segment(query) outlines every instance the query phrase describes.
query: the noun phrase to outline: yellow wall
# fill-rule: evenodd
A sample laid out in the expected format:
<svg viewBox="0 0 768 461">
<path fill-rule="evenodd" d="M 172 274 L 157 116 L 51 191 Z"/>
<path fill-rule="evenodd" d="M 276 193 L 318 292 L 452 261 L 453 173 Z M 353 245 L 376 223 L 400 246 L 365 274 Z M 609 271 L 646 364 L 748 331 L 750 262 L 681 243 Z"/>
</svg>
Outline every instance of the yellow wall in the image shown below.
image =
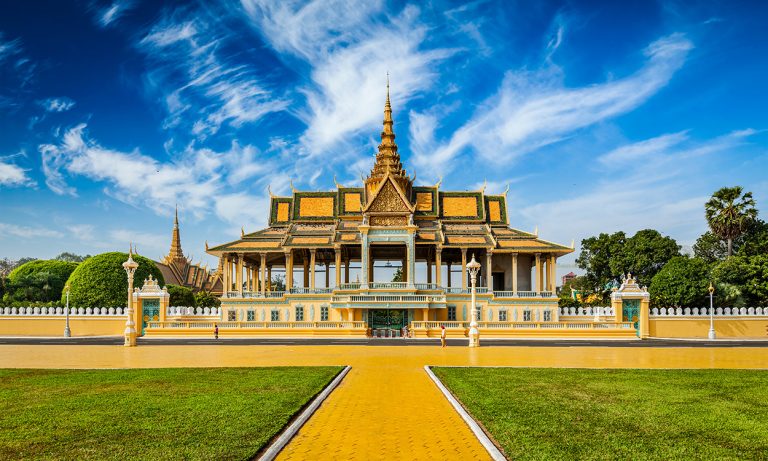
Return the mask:
<svg viewBox="0 0 768 461">
<path fill-rule="evenodd" d="M 63 336 L 65 321 L 64 317 L 41 317 L 0 317 L 0 336 Z M 119 336 L 123 334 L 126 321 L 124 316 L 114 318 L 70 317 L 71 336 Z"/>
<path fill-rule="evenodd" d="M 649 323 L 650 329 L 650 336 L 664 338 L 707 338 L 710 323 L 709 318 L 685 319 L 664 319 L 652 318 Z M 714 325 L 717 338 L 757 338 L 768 339 L 768 317 L 755 319 L 731 318 L 721 319 L 715 318 Z"/>
</svg>

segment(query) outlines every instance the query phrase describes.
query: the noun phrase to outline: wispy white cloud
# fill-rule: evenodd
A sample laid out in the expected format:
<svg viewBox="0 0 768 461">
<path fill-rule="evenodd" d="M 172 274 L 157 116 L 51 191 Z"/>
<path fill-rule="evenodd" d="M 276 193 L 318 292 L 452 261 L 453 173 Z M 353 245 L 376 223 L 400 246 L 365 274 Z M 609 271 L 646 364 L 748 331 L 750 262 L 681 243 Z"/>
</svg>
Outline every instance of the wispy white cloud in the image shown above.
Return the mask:
<svg viewBox="0 0 768 461">
<path fill-rule="evenodd" d="M 55 238 L 60 238 L 64 236 L 62 232 L 55 230 L 38 227 L 34 227 L 22 226 L 14 224 L 0 222 L 0 236 L 7 236 L 25 238 L 36 238 L 40 237 Z"/>
<path fill-rule="evenodd" d="M 126 0 L 120 1 L 118 0 L 111 4 L 97 10 L 97 15 L 96 20 L 100 26 L 106 28 L 117 21 L 129 10 L 134 7 L 134 2 L 131 0 Z"/>
<path fill-rule="evenodd" d="M 288 101 L 272 92 L 259 78 L 256 65 L 248 64 L 233 64 L 234 58 L 228 57 L 224 49 L 227 41 L 232 39 L 231 33 L 210 22 L 216 22 L 202 15 L 191 17 L 186 13 L 178 11 L 161 19 L 139 42 L 139 49 L 148 55 L 155 68 L 147 76 L 147 83 L 162 94 L 168 114 L 165 124 L 167 128 L 178 127 L 189 128 L 196 137 L 204 138 L 218 132 L 224 124 L 237 128 L 247 123 L 257 122 L 269 113 L 286 110 Z"/>
<path fill-rule="evenodd" d="M 621 146 L 599 157 L 599 162 L 595 164 L 596 171 L 589 172 L 599 179 L 590 187 L 577 194 L 560 199 L 519 207 L 521 216 L 530 224 L 538 224 L 543 233 L 554 240 L 568 242 L 573 238 L 580 240 L 598 232 L 613 232 L 621 230 L 631 233 L 641 229 L 652 228 L 673 236 L 682 244 L 690 245 L 705 228 L 703 207 L 708 197 L 710 185 L 697 186 L 701 168 L 709 162 L 701 161 L 701 157 L 731 152 L 749 142 L 749 138 L 759 132 L 751 129 L 744 129 L 706 140 L 693 140 L 687 132 L 671 133 Z"/>
<path fill-rule="evenodd" d="M 80 176 L 105 183 L 104 193 L 116 199 L 134 205 L 146 207 L 160 214 L 168 214 L 177 203 L 183 204 L 184 209 L 200 218 L 213 210 L 224 220 L 246 224 L 231 211 L 226 203 L 231 194 L 230 190 L 247 181 L 252 187 L 256 186 L 266 195 L 266 182 L 270 176 L 261 174 L 276 169 L 275 162 L 265 159 L 252 145 L 242 146 L 234 141 L 228 151 L 220 152 L 205 148 L 199 149 L 189 146 L 176 161 L 163 162 L 144 154 L 137 149 L 130 152 L 125 152 L 104 147 L 87 135 L 86 124 L 80 124 L 66 131 L 58 144 L 44 144 L 39 146 L 47 185 L 54 193 L 76 195 L 76 190 L 67 184 L 67 177 Z M 267 218 L 264 209 L 258 209 L 260 224 Z M 250 203 L 264 205 L 260 198 L 255 196 Z M 248 224 L 255 224 L 249 217 Z"/>
<path fill-rule="evenodd" d="M 0 157 L 0 186 L 6 187 L 35 186 L 36 182 L 29 177 L 28 171 L 13 163 L 8 162 L 6 158 Z M 20 153 L 10 157 L 19 156 L 26 156 L 22 151 Z"/>
<path fill-rule="evenodd" d="M 63 112 L 67 111 L 71 109 L 75 106 L 75 101 L 69 98 L 65 97 L 59 97 L 55 98 L 49 98 L 44 100 L 38 101 L 38 104 L 46 110 L 46 112 Z"/>
<path fill-rule="evenodd" d="M 394 109 L 403 108 L 408 100 L 430 87 L 438 76 L 435 65 L 452 54 L 455 50 L 422 47 L 430 29 L 419 20 L 419 9 L 409 5 L 394 17 L 383 14 L 383 2 L 342 0 L 328 2 L 316 1 L 305 3 L 262 0 L 241 0 L 243 7 L 258 30 L 276 51 L 292 55 L 307 62 L 311 67 L 311 83 L 300 89 L 307 99 L 307 107 L 297 115 L 308 125 L 300 140 L 303 153 L 310 156 L 327 152 L 328 148 L 342 142 L 363 129 L 371 130 L 382 118 L 386 73 L 392 75 L 393 101 Z"/>
<path fill-rule="evenodd" d="M 644 50 L 646 61 L 640 70 L 625 78 L 580 88 L 563 87 L 560 71 L 551 67 L 535 72 L 507 72 L 498 92 L 484 103 L 467 122 L 446 141 L 434 143 L 434 150 L 416 152 L 412 160 L 417 166 L 424 167 L 438 165 L 447 170 L 453 158 L 469 149 L 493 162 L 504 162 L 570 136 L 578 130 L 628 112 L 642 104 L 666 85 L 678 69 L 682 67 L 693 44 L 682 34 L 674 34 L 655 41 Z"/>
</svg>

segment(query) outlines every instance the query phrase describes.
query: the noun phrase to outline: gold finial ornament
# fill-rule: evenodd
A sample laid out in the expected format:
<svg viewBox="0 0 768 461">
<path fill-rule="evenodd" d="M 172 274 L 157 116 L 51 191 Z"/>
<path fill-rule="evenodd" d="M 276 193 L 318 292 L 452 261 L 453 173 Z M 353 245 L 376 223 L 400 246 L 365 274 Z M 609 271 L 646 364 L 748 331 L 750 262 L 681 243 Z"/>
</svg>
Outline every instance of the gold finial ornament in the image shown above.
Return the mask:
<svg viewBox="0 0 768 461">
<path fill-rule="evenodd" d="M 510 187 L 509 184 L 507 184 L 505 189 L 503 193 L 504 196 L 506 197 L 508 193 Z"/>
<path fill-rule="evenodd" d="M 245 235 L 244 230 L 244 226 L 241 226 L 241 238 L 244 238 Z"/>
<path fill-rule="evenodd" d="M 271 184 L 268 184 L 267 188 L 270 198 L 274 198 L 276 196 L 272 193 L 271 188 Z"/>
<path fill-rule="evenodd" d="M 534 231 L 534 235 L 538 237 L 538 227 L 536 224 Z"/>
<path fill-rule="evenodd" d="M 335 186 L 338 188 L 344 188 L 343 184 L 338 183 L 337 180 L 335 173 L 333 177 L 333 178 Z"/>
<path fill-rule="evenodd" d="M 443 179 L 442 175 L 441 177 L 440 175 L 437 183 L 436 183 L 434 187 L 437 188 L 439 188 L 442 183 Z"/>
<path fill-rule="evenodd" d="M 206 239 L 205 244 L 206 251 L 208 251 L 209 247 L 208 241 Z"/>
<path fill-rule="evenodd" d="M 571 249 L 575 249 L 575 239 L 572 239 L 572 241 L 570 247 Z"/>
<path fill-rule="evenodd" d="M 387 85 L 384 112 L 383 128 L 381 132 L 381 142 L 378 147 L 378 151 L 375 157 L 375 163 L 368 178 L 364 180 L 367 193 L 372 195 L 377 189 L 378 185 L 389 175 L 398 184 L 405 195 L 409 196 L 413 182 L 408 176 L 402 164 L 398 151 L 398 147 L 395 141 L 390 93 L 389 79 L 387 76 Z"/>
<path fill-rule="evenodd" d="M 708 289 L 708 292 L 711 294 L 713 294 L 715 290 L 715 289 L 711 281 L 710 282 Z"/>
</svg>

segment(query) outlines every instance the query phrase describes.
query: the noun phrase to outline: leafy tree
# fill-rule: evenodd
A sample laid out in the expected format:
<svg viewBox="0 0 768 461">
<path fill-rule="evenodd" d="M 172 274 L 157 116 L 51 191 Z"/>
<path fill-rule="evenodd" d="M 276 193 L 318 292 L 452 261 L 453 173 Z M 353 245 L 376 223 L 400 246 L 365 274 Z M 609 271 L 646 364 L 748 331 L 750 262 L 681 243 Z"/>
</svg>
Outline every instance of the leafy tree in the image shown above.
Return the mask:
<svg viewBox="0 0 768 461">
<path fill-rule="evenodd" d="M 10 301 L 21 302 L 50 302 L 60 300 L 64 286 L 71 273 L 76 269 L 78 263 L 52 260 L 32 260 L 15 268 L 8 276 L 7 296 Z"/>
<path fill-rule="evenodd" d="M 712 272 L 713 277 L 717 283 L 716 299 L 720 305 L 729 304 L 737 307 L 746 306 L 768 306 L 768 255 L 758 255 L 756 256 L 732 256 L 715 266 Z"/>
<path fill-rule="evenodd" d="M 285 286 L 284 277 L 281 275 L 274 275 L 271 280 L 270 287 L 271 287 L 271 291 L 285 291 Z"/>
<path fill-rule="evenodd" d="M 220 299 L 209 292 L 203 290 L 195 294 L 195 307 L 220 307 L 221 303 Z"/>
<path fill-rule="evenodd" d="M 743 234 L 733 239 L 732 244 L 732 250 L 734 254 L 745 256 L 751 256 L 768 253 L 768 223 L 756 218 L 747 227 Z M 714 263 L 724 260 L 727 256 L 727 243 L 711 232 L 707 231 L 699 237 L 693 247 L 694 255 L 710 263 Z"/>
<path fill-rule="evenodd" d="M 0 276 L 8 276 L 15 268 L 28 262 L 36 260 L 37 258 L 25 257 L 18 260 L 12 260 L 8 258 L 4 258 L 0 260 Z"/>
<path fill-rule="evenodd" d="M 581 253 L 576 261 L 577 265 L 586 272 L 585 276 L 593 292 L 601 295 L 601 302 L 605 302 L 610 291 L 610 284 L 624 274 L 631 271 L 641 285 L 649 285 L 654 275 L 672 258 L 680 255 L 680 247 L 675 240 L 669 237 L 662 236 L 658 231 L 647 229 L 636 232 L 634 236 L 627 238 L 624 232 L 617 232 L 613 234 L 602 233 L 598 236 L 582 240 L 582 246 Z"/>
<path fill-rule="evenodd" d="M 701 258 L 691 258 L 687 256 L 678 256 L 671 259 L 652 279 L 649 289 L 652 305 L 662 307 L 700 307 L 705 305 L 708 291 L 710 266 Z"/>
<path fill-rule="evenodd" d="M 750 223 L 757 218 L 757 212 L 751 192 L 747 192 L 742 195 L 743 187 L 737 186 L 722 188 L 714 193 L 710 199 L 705 205 L 705 215 L 712 233 L 727 242 L 727 256 L 731 256 L 733 252 L 733 240 L 744 233 Z"/>
<path fill-rule="evenodd" d="M 403 275 L 402 268 L 398 268 L 394 273 L 393 275 L 392 282 L 403 282 Z"/>
<path fill-rule="evenodd" d="M 680 255 L 680 247 L 674 239 L 663 236 L 656 230 L 647 229 L 639 231 L 632 237 L 628 239 L 613 267 L 614 270 L 619 270 L 619 274 L 629 272 L 635 276 L 639 284 L 648 286 L 656 274 L 663 268 L 665 264 L 673 258 Z"/>
<path fill-rule="evenodd" d="M 171 284 L 165 285 L 170 296 L 169 303 L 170 306 L 196 307 L 196 299 L 194 294 L 190 288 Z"/>
<path fill-rule="evenodd" d="M 127 277 L 122 265 L 128 258 L 128 254 L 121 252 L 110 252 L 94 256 L 79 264 L 77 268 L 70 276 L 68 282 L 71 288 L 70 293 L 70 305 L 76 307 L 121 307 L 127 305 L 127 292 L 128 286 Z M 134 260 L 139 264 L 134 277 L 134 285 L 140 287 L 145 279 L 151 274 L 157 280 L 160 285 L 164 285 L 164 279 L 161 273 L 152 260 L 138 255 L 133 255 Z"/>
<path fill-rule="evenodd" d="M 80 263 L 92 256 L 88 255 L 83 256 L 79 255 L 69 252 L 63 252 L 52 259 L 56 260 Z"/>
<path fill-rule="evenodd" d="M 746 232 L 740 237 L 741 241 L 738 249 L 734 248 L 734 252 L 741 256 L 755 256 L 768 254 L 768 223 L 756 218 L 748 227 Z"/>
</svg>

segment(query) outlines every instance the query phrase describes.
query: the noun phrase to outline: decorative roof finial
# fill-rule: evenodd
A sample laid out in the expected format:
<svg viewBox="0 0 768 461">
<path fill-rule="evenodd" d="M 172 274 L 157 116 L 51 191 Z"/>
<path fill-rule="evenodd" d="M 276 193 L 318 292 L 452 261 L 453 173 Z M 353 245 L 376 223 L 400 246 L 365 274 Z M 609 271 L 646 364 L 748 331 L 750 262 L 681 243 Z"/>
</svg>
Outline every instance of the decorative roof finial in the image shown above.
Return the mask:
<svg viewBox="0 0 768 461">
<path fill-rule="evenodd" d="M 245 235 L 244 230 L 244 226 L 241 226 L 241 238 L 244 238 Z"/>
<path fill-rule="evenodd" d="M 270 198 L 274 198 L 276 196 L 272 193 L 271 188 L 271 184 L 268 184 L 267 189 L 268 189 L 268 193 L 270 197 Z"/>
<path fill-rule="evenodd" d="M 289 182 L 292 193 L 294 193 L 298 192 L 296 188 L 294 187 L 292 179 L 290 179 Z"/>
<path fill-rule="evenodd" d="M 507 184 L 505 189 L 503 193 L 504 196 L 506 197 L 510 187 L 509 188 L 509 184 Z"/>
<path fill-rule="evenodd" d="M 534 231 L 534 235 L 538 237 L 538 227 L 536 224 Z"/>
<path fill-rule="evenodd" d="M 335 173 L 333 177 L 333 178 L 335 186 L 338 188 L 344 188 L 343 184 L 338 183 L 337 180 Z"/>
</svg>

